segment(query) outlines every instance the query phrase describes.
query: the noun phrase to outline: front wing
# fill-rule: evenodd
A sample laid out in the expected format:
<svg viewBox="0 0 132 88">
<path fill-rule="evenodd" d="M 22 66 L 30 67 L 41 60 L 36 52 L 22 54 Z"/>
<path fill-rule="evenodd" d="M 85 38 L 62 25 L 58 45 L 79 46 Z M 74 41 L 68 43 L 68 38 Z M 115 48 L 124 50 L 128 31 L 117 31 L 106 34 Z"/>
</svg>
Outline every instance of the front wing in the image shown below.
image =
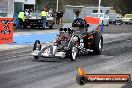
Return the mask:
<svg viewBox="0 0 132 88">
<path fill-rule="evenodd" d="M 49 46 L 43 46 L 41 50 L 39 51 L 40 50 L 35 50 L 31 52 L 32 57 L 33 56 L 37 56 L 48 57 L 59 57 L 64 58 L 66 53 L 67 52 L 57 52 L 58 47 L 56 46 L 51 45 Z"/>
</svg>

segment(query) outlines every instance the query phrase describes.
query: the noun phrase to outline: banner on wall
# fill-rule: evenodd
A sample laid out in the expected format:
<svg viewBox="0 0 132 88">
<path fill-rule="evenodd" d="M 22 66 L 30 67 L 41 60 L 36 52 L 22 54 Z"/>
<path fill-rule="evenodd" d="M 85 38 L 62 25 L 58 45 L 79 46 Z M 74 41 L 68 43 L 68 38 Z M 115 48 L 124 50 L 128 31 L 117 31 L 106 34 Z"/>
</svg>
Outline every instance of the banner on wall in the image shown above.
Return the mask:
<svg viewBox="0 0 132 88">
<path fill-rule="evenodd" d="M 13 25 L 13 18 L 0 18 L 0 44 L 6 44 L 13 43 L 13 34 L 14 30 Z"/>
</svg>

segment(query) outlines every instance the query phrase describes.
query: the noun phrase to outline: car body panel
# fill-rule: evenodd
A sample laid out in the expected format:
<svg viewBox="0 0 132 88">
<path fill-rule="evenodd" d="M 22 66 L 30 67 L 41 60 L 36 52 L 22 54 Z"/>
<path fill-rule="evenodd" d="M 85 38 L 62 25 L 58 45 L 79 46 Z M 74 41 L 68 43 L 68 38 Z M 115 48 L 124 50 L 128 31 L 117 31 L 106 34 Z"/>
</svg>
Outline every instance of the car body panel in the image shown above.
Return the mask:
<svg viewBox="0 0 132 88">
<path fill-rule="evenodd" d="M 125 14 L 123 18 L 122 19 L 124 23 L 132 23 L 132 14 Z"/>
<path fill-rule="evenodd" d="M 109 23 L 112 24 L 122 24 L 122 21 L 121 16 L 116 13 L 109 13 Z"/>
<path fill-rule="evenodd" d="M 40 13 L 34 13 L 36 12 L 32 13 L 31 13 L 29 17 L 26 19 L 25 20 L 24 24 L 25 26 L 29 26 L 42 27 L 42 23 Z M 50 27 L 54 25 L 55 23 L 55 22 L 54 18 L 47 13 L 46 22 L 46 27 Z"/>
<path fill-rule="evenodd" d="M 109 25 L 109 16 L 108 15 L 104 13 L 100 13 L 100 17 L 99 15 L 100 20 L 99 24 L 101 25 L 103 21 L 104 26 L 105 25 Z M 98 13 L 92 13 L 92 15 L 90 16 L 97 18 L 98 18 Z"/>
</svg>

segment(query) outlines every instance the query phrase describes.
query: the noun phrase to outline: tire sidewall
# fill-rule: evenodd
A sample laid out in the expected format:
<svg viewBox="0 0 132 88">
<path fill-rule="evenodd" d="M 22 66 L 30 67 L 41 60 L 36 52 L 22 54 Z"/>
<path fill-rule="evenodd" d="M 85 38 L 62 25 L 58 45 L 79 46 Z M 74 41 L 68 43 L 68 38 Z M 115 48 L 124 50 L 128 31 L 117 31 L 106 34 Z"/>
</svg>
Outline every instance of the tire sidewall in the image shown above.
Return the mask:
<svg viewBox="0 0 132 88">
<path fill-rule="evenodd" d="M 103 38 L 101 33 L 99 32 L 95 32 L 93 42 L 93 47 L 92 45 L 93 49 L 93 53 L 97 55 L 100 55 L 102 51 L 103 45 Z M 101 48 L 99 48 L 99 44 L 101 41 Z"/>
</svg>

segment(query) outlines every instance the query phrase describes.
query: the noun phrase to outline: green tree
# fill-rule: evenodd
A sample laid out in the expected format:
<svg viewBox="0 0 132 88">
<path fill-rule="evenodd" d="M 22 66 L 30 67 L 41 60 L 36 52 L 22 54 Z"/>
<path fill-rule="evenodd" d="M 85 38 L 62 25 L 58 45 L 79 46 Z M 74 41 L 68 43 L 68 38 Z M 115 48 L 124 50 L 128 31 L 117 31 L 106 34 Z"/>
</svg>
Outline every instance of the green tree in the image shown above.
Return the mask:
<svg viewBox="0 0 132 88">
<path fill-rule="evenodd" d="M 114 8 L 117 12 L 122 14 L 123 15 L 127 13 L 132 13 L 132 7 L 131 3 L 132 5 L 132 0 L 102 0 L 102 5 L 105 6 L 113 6 Z"/>
</svg>

